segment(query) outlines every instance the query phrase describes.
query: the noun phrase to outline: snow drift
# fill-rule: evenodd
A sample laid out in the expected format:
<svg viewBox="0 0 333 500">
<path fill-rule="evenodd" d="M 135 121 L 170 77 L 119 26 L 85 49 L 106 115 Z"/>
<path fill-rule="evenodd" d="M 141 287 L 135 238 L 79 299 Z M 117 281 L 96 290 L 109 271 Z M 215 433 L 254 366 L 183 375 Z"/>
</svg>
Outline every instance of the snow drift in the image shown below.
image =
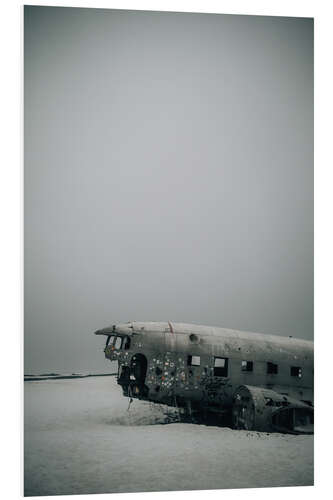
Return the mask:
<svg viewBox="0 0 333 500">
<path fill-rule="evenodd" d="M 235 431 L 228 428 L 180 423 L 174 410 L 135 400 L 128 409 L 129 401 L 123 397 L 114 377 L 85 377 L 76 379 L 56 379 L 25 382 L 25 496 L 105 493 L 120 492 L 210 489 L 313 485 L 313 436 L 300 436 L 241 431 Z"/>
</svg>

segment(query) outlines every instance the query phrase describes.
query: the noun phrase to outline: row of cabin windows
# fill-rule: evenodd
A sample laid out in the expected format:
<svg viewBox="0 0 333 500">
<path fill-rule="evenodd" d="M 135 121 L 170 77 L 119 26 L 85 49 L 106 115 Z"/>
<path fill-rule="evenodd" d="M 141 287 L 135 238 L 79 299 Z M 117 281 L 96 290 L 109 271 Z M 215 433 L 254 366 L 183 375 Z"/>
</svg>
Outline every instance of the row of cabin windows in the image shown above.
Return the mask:
<svg viewBox="0 0 333 500">
<path fill-rule="evenodd" d="M 228 374 L 228 358 L 214 357 L 214 376 L 222 376 L 226 377 Z M 253 361 L 242 360 L 241 365 L 241 371 L 246 372 L 253 372 L 254 365 Z M 278 365 L 271 362 L 267 362 L 266 367 L 266 374 L 278 374 Z M 200 366 L 200 356 L 194 356 L 188 355 L 187 366 Z M 290 376 L 301 378 L 302 376 L 302 368 L 293 366 L 294 367 L 290 367 Z"/>
<path fill-rule="evenodd" d="M 130 348 L 130 344 L 131 340 L 130 337 L 123 337 L 113 335 L 109 336 L 106 343 L 106 347 L 111 345 L 115 347 L 113 348 L 119 350 L 123 348 L 123 349 L 127 350 Z"/>
</svg>

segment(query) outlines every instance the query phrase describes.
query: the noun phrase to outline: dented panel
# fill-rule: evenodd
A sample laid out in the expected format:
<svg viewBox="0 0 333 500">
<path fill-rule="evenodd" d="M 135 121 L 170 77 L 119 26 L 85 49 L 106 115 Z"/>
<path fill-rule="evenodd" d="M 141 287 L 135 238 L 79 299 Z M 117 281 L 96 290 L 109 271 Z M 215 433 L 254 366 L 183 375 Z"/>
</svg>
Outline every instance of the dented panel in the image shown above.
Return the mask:
<svg viewBox="0 0 333 500">
<path fill-rule="evenodd" d="M 183 408 L 185 412 L 196 413 L 211 411 L 219 413 L 245 411 L 245 407 L 240 410 L 240 399 L 245 403 L 244 395 L 248 390 L 248 398 L 252 398 L 255 409 L 253 414 L 254 424 L 263 429 L 272 428 L 272 409 L 262 405 L 265 391 L 272 391 L 276 402 L 280 397 L 299 402 L 301 406 L 291 406 L 284 414 L 279 410 L 281 421 L 301 415 L 309 405 L 313 405 L 313 343 L 305 340 L 211 327 L 170 322 L 131 322 L 113 325 L 94 332 L 106 336 L 105 357 L 112 361 L 118 361 L 118 383 L 122 387 L 124 395 Z"/>
</svg>

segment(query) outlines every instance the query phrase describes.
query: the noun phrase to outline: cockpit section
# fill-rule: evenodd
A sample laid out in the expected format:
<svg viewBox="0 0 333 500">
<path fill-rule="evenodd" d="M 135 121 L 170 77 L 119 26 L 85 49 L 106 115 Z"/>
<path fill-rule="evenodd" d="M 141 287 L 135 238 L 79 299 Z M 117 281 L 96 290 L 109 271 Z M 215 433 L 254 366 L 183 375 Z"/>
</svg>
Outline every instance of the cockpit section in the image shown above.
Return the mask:
<svg viewBox="0 0 333 500">
<path fill-rule="evenodd" d="M 118 361 L 118 370 L 117 383 L 122 386 L 124 396 L 140 398 L 145 399 L 148 395 L 149 390 L 146 384 L 146 378 L 148 366 L 148 358 L 141 352 L 137 352 L 142 349 L 142 331 L 138 332 L 133 332 L 132 324 L 122 324 L 120 325 L 114 325 L 95 332 L 98 335 L 104 335 L 107 337 L 104 349 L 105 357 L 111 361 Z"/>
<path fill-rule="evenodd" d="M 128 351 L 131 346 L 131 338 L 126 335 L 121 335 L 113 334 L 108 336 L 106 342 L 104 350 L 105 356 L 107 359 L 114 360 L 118 360 L 119 354 L 123 351 Z"/>
</svg>

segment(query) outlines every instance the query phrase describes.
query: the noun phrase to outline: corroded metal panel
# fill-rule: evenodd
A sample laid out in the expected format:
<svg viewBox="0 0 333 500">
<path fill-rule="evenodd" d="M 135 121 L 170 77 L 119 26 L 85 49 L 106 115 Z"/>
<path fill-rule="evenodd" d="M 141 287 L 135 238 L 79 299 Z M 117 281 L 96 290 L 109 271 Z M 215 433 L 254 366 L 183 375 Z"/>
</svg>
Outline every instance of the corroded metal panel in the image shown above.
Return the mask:
<svg viewBox="0 0 333 500">
<path fill-rule="evenodd" d="M 125 395 L 186 408 L 193 406 L 197 411 L 212 410 L 219 412 L 231 411 L 239 387 L 244 387 L 260 410 L 256 417 L 257 424 L 263 428 L 259 414 L 262 408 L 263 390 L 273 392 L 277 402 L 279 397 L 298 400 L 302 406 L 302 401 L 313 403 L 313 343 L 304 340 L 219 328 L 170 322 L 132 322 L 113 325 L 97 331 L 97 335 L 105 335 L 110 343 L 105 349 L 105 357 L 113 361 L 117 360 L 119 367 L 118 383 L 122 386 Z M 221 370 L 215 369 L 216 359 L 225 360 L 225 369 Z M 264 407 L 262 418 L 266 421 L 272 410 Z M 140 381 L 136 374 L 140 372 Z M 242 370 L 247 365 L 250 369 Z"/>
</svg>

